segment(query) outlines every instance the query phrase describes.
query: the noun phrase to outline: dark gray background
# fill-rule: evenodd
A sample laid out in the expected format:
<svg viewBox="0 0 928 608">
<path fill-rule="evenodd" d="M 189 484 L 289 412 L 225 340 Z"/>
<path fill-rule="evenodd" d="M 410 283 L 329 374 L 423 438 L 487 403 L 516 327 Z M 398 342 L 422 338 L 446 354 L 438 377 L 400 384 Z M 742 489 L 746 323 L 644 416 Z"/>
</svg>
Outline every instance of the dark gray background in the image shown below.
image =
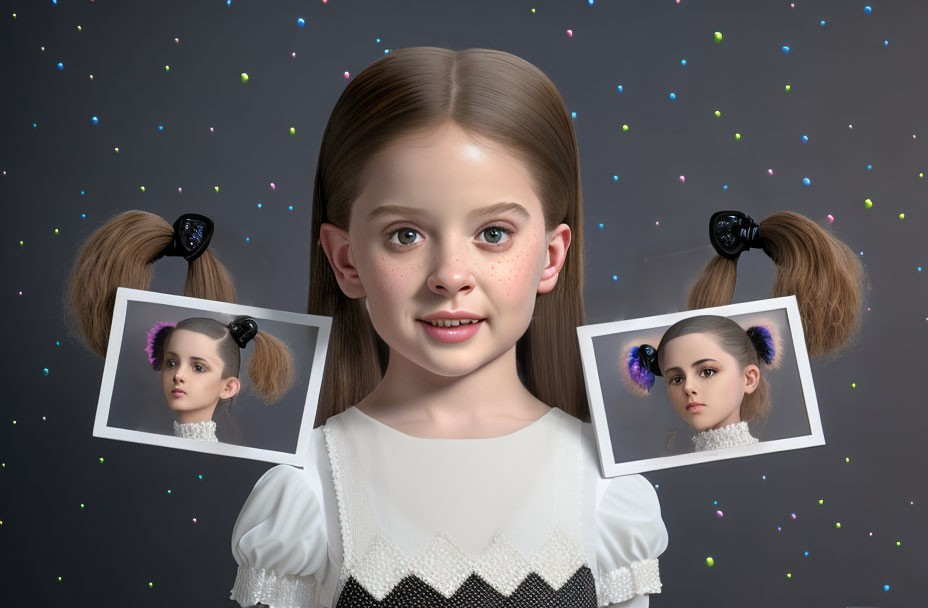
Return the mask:
<svg viewBox="0 0 928 608">
<path fill-rule="evenodd" d="M 693 432 L 674 411 L 667 394 L 667 384 L 665 378 L 657 377 L 648 397 L 639 397 L 627 387 L 627 375 L 619 367 L 627 364 L 630 345 L 649 343 L 656 347 L 660 346 L 660 338 L 670 325 L 655 325 L 648 330 L 627 331 L 597 336 L 592 339 L 604 407 L 611 439 L 613 462 L 618 463 L 676 455 L 694 453 Z M 746 315 L 727 315 L 742 326 L 761 322 L 779 333 L 782 344 L 774 368 L 762 368 L 762 374 L 769 384 L 771 403 L 770 414 L 749 423 L 752 435 L 763 442 L 811 435 L 811 431 L 796 358 L 785 309 L 779 308 L 762 313 Z"/>
<path fill-rule="evenodd" d="M 274 404 L 266 405 L 252 391 L 253 383 L 247 372 L 254 346 L 243 350 L 239 376 L 242 388 L 230 404 L 218 408 L 212 419 L 216 422 L 219 440 L 225 443 L 294 454 L 304 413 L 318 331 L 316 327 L 255 317 L 259 330 L 280 339 L 290 348 L 294 363 L 294 385 Z M 159 374 L 150 367 L 145 349 L 147 332 L 156 323 L 162 321 L 176 322 L 193 317 L 212 318 L 224 323 L 230 322 L 233 316 L 205 310 L 132 300 L 128 302 L 116 375 L 114 382 L 107 426 L 173 436 L 174 416 L 165 403 Z M 311 406 L 306 415 L 310 423 L 315 419 L 315 408 Z"/>
<path fill-rule="evenodd" d="M 928 171 L 925 60 L 928 55 L 928 6 L 918 1 L 872 2 L 872 15 L 857 1 L 758 1 L 634 0 L 440 1 L 337 0 L 305 2 L 113 2 L 12 0 L 0 12 L 0 201 L 4 214 L 2 311 L 7 331 L 0 438 L 0 582 L 5 603 L 41 605 L 225 606 L 235 571 L 228 540 L 238 510 L 267 464 L 99 439 L 90 436 L 103 363 L 71 338 L 62 320 L 62 289 L 78 244 L 115 212 L 138 207 L 172 219 L 191 210 L 212 216 L 218 229 L 212 248 L 233 271 L 242 303 L 298 312 L 306 311 L 311 188 L 318 144 L 326 119 L 347 79 L 391 48 L 419 45 L 500 48 L 530 59 L 552 77 L 577 117 L 586 204 L 586 296 L 590 323 L 677 311 L 688 283 L 708 255 L 706 221 L 717 208 L 741 208 L 759 219 L 779 209 L 794 209 L 826 224 L 861 254 L 871 281 L 863 330 L 842 358 L 812 362 L 828 446 L 648 474 L 660 496 L 671 543 L 661 562 L 664 592 L 652 606 L 917 606 L 923 603 L 926 532 L 925 396 L 928 289 L 925 277 L 928 182 L 918 174 Z M 766 297 L 771 263 L 755 251 L 743 258 L 737 300 Z M 162 260 L 152 288 L 178 294 L 183 283 L 183 261 Z"/>
</svg>

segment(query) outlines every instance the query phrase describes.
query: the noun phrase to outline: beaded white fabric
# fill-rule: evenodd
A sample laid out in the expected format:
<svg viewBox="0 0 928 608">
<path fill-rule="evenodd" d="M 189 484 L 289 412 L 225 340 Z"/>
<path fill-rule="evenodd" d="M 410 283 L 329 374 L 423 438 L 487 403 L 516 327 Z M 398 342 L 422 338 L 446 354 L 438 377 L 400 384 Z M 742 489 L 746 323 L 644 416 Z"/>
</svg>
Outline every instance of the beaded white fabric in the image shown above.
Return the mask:
<svg viewBox="0 0 928 608">
<path fill-rule="evenodd" d="M 315 583 L 312 577 L 278 576 L 272 571 L 268 570 L 239 567 L 234 586 L 231 592 L 231 599 L 236 601 L 242 606 L 254 606 L 259 602 L 273 608 L 301 608 L 309 605 L 313 599 L 315 588 Z"/>
<path fill-rule="evenodd" d="M 747 422 L 742 421 L 716 429 L 710 429 L 697 434 L 692 438 L 696 452 L 735 447 L 755 444 L 760 441 L 751 435 L 749 429 Z"/>
<path fill-rule="evenodd" d="M 608 572 L 600 572 L 597 582 L 597 598 L 599 607 L 615 603 L 626 601 L 639 594 L 655 594 L 661 592 L 661 584 L 657 558 L 634 562 L 628 567 L 624 567 Z"/>
<path fill-rule="evenodd" d="M 173 426 L 174 432 L 174 436 L 186 439 L 213 442 L 219 442 L 216 433 L 216 423 L 211 420 L 193 423 L 179 423 L 174 421 Z"/>
</svg>

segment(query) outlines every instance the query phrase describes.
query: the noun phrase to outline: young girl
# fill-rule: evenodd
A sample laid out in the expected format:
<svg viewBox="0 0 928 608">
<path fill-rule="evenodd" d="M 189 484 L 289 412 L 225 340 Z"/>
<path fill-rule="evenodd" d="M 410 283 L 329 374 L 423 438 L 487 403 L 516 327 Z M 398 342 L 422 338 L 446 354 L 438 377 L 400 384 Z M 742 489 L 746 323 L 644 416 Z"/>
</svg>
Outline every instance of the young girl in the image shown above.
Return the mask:
<svg viewBox="0 0 928 608">
<path fill-rule="evenodd" d="M 727 317 L 711 315 L 689 317 L 674 324 L 663 334 L 658 350 L 646 344 L 633 348 L 623 369 L 635 387 L 647 392 L 653 384 L 655 375 L 663 376 L 667 383 L 668 396 L 675 411 L 697 434 L 693 438 L 695 452 L 754 444 L 759 440 L 751 435 L 748 423 L 765 417 L 770 409 L 769 387 L 760 367 L 774 365 L 779 350 L 773 333 L 767 327 L 755 326 L 746 330 Z"/>
<path fill-rule="evenodd" d="M 331 338 L 314 447 L 305 468 L 275 467 L 258 482 L 234 526 L 232 549 L 240 568 L 231 596 L 242 605 L 297 606 L 647 606 L 647 595 L 661 589 L 657 561 L 668 540 L 653 487 L 640 475 L 606 480 L 600 477 L 587 415 L 575 328 L 583 322 L 581 272 L 582 230 L 578 154 L 570 116 L 556 88 L 537 68 L 514 56 L 496 51 L 416 48 L 390 52 L 350 82 L 332 112 L 321 146 L 315 182 L 309 312 L 334 317 Z"/>
<path fill-rule="evenodd" d="M 293 372 L 289 349 L 275 338 L 258 332 L 257 322 L 248 317 L 239 317 L 227 325 L 210 318 L 192 318 L 183 320 L 176 324 L 159 323 L 149 331 L 146 351 L 153 369 L 160 371 L 162 387 L 168 407 L 175 413 L 174 436 L 205 441 L 218 441 L 213 416 L 218 406 L 230 404 L 241 388 L 239 379 L 241 355 L 240 351 L 254 338 L 256 343 L 249 367 L 249 375 L 255 392 L 268 404 L 273 403 L 289 389 L 293 381 Z"/>
</svg>

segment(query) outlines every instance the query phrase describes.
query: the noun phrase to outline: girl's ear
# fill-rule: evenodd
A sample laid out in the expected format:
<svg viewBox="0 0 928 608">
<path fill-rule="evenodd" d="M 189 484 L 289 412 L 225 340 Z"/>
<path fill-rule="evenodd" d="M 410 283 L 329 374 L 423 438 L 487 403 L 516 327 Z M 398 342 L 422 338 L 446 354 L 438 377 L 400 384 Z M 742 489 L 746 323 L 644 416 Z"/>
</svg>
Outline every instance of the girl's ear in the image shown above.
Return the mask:
<svg viewBox="0 0 928 608">
<path fill-rule="evenodd" d="M 220 399 L 229 399 L 235 397 L 239 392 L 241 387 L 239 379 L 235 376 L 231 376 L 223 381 L 223 386 L 220 392 Z"/>
<path fill-rule="evenodd" d="M 745 380 L 745 394 L 751 394 L 758 388 L 760 381 L 760 371 L 758 365 L 751 364 L 746 367 L 744 372 Z"/>
<path fill-rule="evenodd" d="M 320 241 L 340 288 L 347 297 L 354 299 L 365 297 L 366 293 L 360 281 L 358 273 L 353 262 L 348 232 L 330 223 L 323 223 L 320 227 Z"/>
<path fill-rule="evenodd" d="M 539 294 L 548 293 L 554 289 L 561 269 L 564 265 L 571 240 L 571 228 L 565 224 L 561 224 L 548 233 L 547 257 L 537 290 Z"/>
</svg>

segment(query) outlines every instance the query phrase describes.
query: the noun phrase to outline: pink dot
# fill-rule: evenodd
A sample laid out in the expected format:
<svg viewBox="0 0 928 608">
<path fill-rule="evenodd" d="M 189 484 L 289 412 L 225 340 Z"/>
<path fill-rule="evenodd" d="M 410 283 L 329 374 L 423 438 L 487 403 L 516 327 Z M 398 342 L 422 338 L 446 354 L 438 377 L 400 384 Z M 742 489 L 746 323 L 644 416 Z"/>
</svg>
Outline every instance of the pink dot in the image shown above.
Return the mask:
<svg viewBox="0 0 928 608">
<path fill-rule="evenodd" d="M 829 224 L 833 223 L 835 220 L 834 216 L 830 214 L 828 214 L 826 218 Z"/>
<path fill-rule="evenodd" d="M 347 71 L 345 71 L 344 74 L 344 78 L 346 79 L 350 78 L 350 73 Z"/>
<path fill-rule="evenodd" d="M 683 182 L 684 184 L 686 180 L 685 176 L 681 175 L 680 177 L 679 175 L 679 180 L 682 185 Z"/>
<path fill-rule="evenodd" d="M 774 174 L 774 170 L 772 168 L 767 170 L 769 176 Z"/>
<path fill-rule="evenodd" d="M 182 193 L 183 192 L 182 187 L 178 187 L 178 193 Z"/>
<path fill-rule="evenodd" d="M 797 515 L 795 513 L 791 513 L 790 518 L 791 516 L 791 519 L 795 520 L 797 519 Z"/>
<path fill-rule="evenodd" d="M 296 53 L 294 52 L 293 53 L 292 51 L 291 56 L 294 60 L 296 57 Z"/>
<path fill-rule="evenodd" d="M 566 33 L 567 33 L 568 37 L 572 37 L 573 35 L 573 31 L 570 29 L 568 29 Z"/>
<path fill-rule="evenodd" d="M 715 514 L 718 518 L 723 518 L 724 516 L 724 515 L 723 511 L 719 510 L 717 510 Z"/>
<path fill-rule="evenodd" d="M 276 190 L 276 184 L 273 182 L 270 183 L 270 187 L 272 190 Z"/>
<path fill-rule="evenodd" d="M 214 133 L 214 128 L 212 127 L 209 128 L 210 133 Z"/>
</svg>

